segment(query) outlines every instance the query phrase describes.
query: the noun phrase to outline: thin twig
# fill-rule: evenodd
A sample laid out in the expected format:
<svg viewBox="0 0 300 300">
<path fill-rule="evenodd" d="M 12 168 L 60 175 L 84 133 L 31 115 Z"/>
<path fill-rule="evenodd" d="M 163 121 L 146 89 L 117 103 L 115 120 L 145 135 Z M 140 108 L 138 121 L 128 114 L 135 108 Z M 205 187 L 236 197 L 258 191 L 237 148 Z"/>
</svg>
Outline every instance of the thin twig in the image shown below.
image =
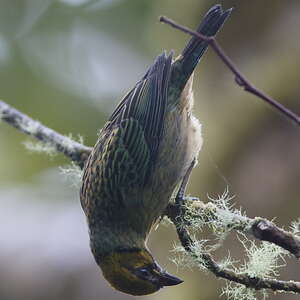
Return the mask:
<svg viewBox="0 0 300 300">
<path fill-rule="evenodd" d="M 300 258 L 300 239 L 293 234 L 282 229 L 277 227 L 274 223 L 262 218 L 255 218 L 251 228 L 252 233 L 254 237 L 258 239 L 263 241 L 267 241 L 277 245 L 288 251 L 292 254 L 298 259 Z"/>
<path fill-rule="evenodd" d="M 277 101 L 261 91 L 256 88 L 238 69 L 232 61 L 220 46 L 217 41 L 214 37 L 208 37 L 202 34 L 192 30 L 184 26 L 179 24 L 172 20 L 164 16 L 160 16 L 160 22 L 165 23 L 177 29 L 200 39 L 208 42 L 215 52 L 220 58 L 223 62 L 231 71 L 235 76 L 235 80 L 238 85 L 244 88 L 244 90 L 260 98 L 266 102 L 287 117 L 292 120 L 298 125 L 300 125 L 300 116 L 293 112 Z"/>
<path fill-rule="evenodd" d="M 83 169 L 84 163 L 92 149 L 73 140 L 68 137 L 62 135 L 34 120 L 12 107 L 0 100 L 0 119 L 24 133 L 37 139 L 44 143 L 54 147 L 56 151 L 60 152 L 69 158 Z"/>
</svg>

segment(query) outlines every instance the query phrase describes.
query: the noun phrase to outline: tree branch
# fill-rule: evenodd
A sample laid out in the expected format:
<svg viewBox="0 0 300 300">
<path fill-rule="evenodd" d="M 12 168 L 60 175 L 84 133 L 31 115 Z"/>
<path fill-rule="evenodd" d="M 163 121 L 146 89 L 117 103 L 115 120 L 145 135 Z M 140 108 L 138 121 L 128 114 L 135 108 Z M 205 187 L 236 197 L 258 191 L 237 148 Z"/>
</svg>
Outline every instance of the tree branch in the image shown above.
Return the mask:
<svg viewBox="0 0 300 300">
<path fill-rule="evenodd" d="M 245 234 L 248 234 L 261 241 L 266 241 L 276 245 L 286 250 L 292 254 L 298 259 L 300 258 L 300 240 L 297 236 L 278 227 L 272 222 L 266 219 L 259 217 L 253 219 L 241 214 L 237 212 L 233 212 L 228 209 L 221 208 L 211 202 L 205 203 L 196 198 L 191 198 L 193 199 L 187 202 L 186 198 L 182 204 L 185 208 L 184 210 L 180 209 L 178 205 L 170 203 L 166 211 L 166 215 L 173 221 L 179 216 L 181 216 L 181 225 L 183 224 L 187 226 L 191 224 L 189 220 L 196 220 L 200 218 L 201 222 L 211 226 L 220 227 L 224 224 L 223 218 L 226 217 L 226 230 L 228 231 L 235 230 Z"/>
<path fill-rule="evenodd" d="M 260 218 L 251 219 L 239 213 L 233 213 L 227 203 L 227 192 L 218 200 L 221 204 L 221 208 L 211 202 L 206 204 L 199 200 L 195 201 L 195 198 L 185 197 L 184 194 L 193 163 L 185 175 L 179 188 L 174 203 L 170 203 L 166 209 L 165 214 L 172 221 L 176 228 L 179 239 L 183 247 L 194 259 L 197 262 L 213 273 L 216 277 L 228 280 L 256 290 L 265 289 L 270 289 L 274 291 L 282 291 L 300 293 L 300 282 L 290 281 L 284 281 L 275 279 L 258 277 L 247 274 L 247 272 L 237 272 L 221 267 L 208 252 L 195 250 L 197 247 L 195 242 L 190 236 L 186 226 L 194 226 L 196 218 L 200 218 L 202 225 L 204 223 L 221 227 L 226 227 L 225 230 L 229 231 L 234 229 L 245 233 L 252 234 L 254 237 L 263 241 L 268 241 L 289 251 L 299 258 L 299 250 L 300 242 L 297 237 L 279 228 L 274 224 L 267 220 Z"/>
<path fill-rule="evenodd" d="M 244 285 L 245 287 L 252 288 L 256 290 L 265 289 L 270 289 L 274 291 L 284 291 L 289 292 L 300 293 L 300 282 L 290 281 L 284 281 L 275 279 L 263 278 L 247 275 L 249 274 L 242 274 L 234 272 L 225 268 L 220 267 L 217 262 L 213 259 L 211 255 L 207 253 L 202 253 L 200 257 L 194 253 L 193 248 L 194 242 L 191 238 L 186 228 L 183 227 L 178 216 L 170 216 L 171 221 L 173 222 L 176 227 L 177 233 L 181 243 L 185 250 L 192 255 L 192 256 L 196 261 L 201 260 L 201 262 L 205 264 L 206 268 L 213 273 L 216 277 L 224 279 L 240 284 Z"/>
<path fill-rule="evenodd" d="M 187 180 L 184 180 L 180 189 L 180 194 L 177 198 L 177 204 L 170 204 L 165 212 L 175 225 L 181 243 L 184 248 L 196 261 L 200 260 L 205 263 L 206 268 L 212 272 L 217 277 L 241 284 L 247 287 L 257 289 L 271 289 L 275 291 L 283 291 L 300 293 L 300 282 L 275 280 L 277 279 L 261 278 L 239 273 L 222 267 L 215 261 L 209 253 L 196 254 L 193 247 L 194 243 L 187 230 L 184 224 L 184 218 L 183 214 L 190 213 L 186 206 L 186 202 L 179 199 L 183 194 Z M 14 127 L 18 130 L 27 134 L 39 140 L 44 143 L 55 147 L 57 151 L 62 153 L 77 164 L 82 168 L 88 156 L 92 149 L 73 140 L 68 137 L 62 135 L 25 115 L 2 101 L 0 101 L 0 120 L 4 121 L 9 125 Z M 252 234 L 257 239 L 273 243 L 289 251 L 299 259 L 300 246 L 298 238 L 290 233 L 282 230 L 269 221 L 264 219 L 258 218 L 253 219 L 231 212 L 232 228 L 233 229 Z M 207 221 L 216 220 L 221 216 L 223 210 L 211 203 L 205 204 L 200 201 L 192 201 L 198 216 L 208 218 Z"/>
<path fill-rule="evenodd" d="M 300 116 L 293 112 L 277 101 L 266 94 L 259 90 L 241 73 L 221 47 L 218 43 L 215 37 L 208 37 L 203 35 L 184 26 L 179 24 L 172 20 L 164 16 L 160 16 L 160 22 L 165 23 L 181 31 L 198 38 L 201 40 L 207 41 L 222 61 L 230 70 L 235 76 L 235 80 L 238 85 L 244 88 L 244 90 L 258 97 L 266 102 L 288 118 L 295 122 L 298 125 L 300 125 Z"/>
<path fill-rule="evenodd" d="M 219 208 L 214 204 L 210 202 L 206 204 L 198 199 L 191 204 L 196 213 L 189 218 L 206 218 L 205 222 L 210 222 L 218 220 L 225 213 L 233 221 L 227 226 L 237 230 L 249 234 L 262 241 L 267 241 L 279 246 L 293 254 L 296 258 L 300 258 L 300 241 L 298 237 L 277 227 L 274 223 L 262 218 L 251 219 L 251 218 Z M 67 157 L 83 168 L 85 162 L 92 149 L 73 140 L 68 137 L 64 136 L 36 121 L 0 100 L 0 119 L 19 130 L 39 140 L 44 143 L 55 147 L 56 151 L 63 153 Z M 167 215 L 173 220 L 178 216 L 187 213 L 191 214 L 191 211 L 184 208 L 185 203 L 182 199 L 184 195 L 186 185 L 188 181 L 186 179 L 182 185 L 183 188 L 176 199 L 176 204 L 170 204 L 167 209 Z M 195 163 L 190 166 L 188 174 L 190 173 Z M 177 210 L 180 206 L 181 210 Z"/>
<path fill-rule="evenodd" d="M 60 152 L 73 161 L 82 168 L 83 168 L 85 160 L 86 160 L 92 149 L 73 140 L 68 137 L 62 135 L 34 120 L 0 100 L 0 119 L 24 133 L 39 140 L 44 143 L 54 147 L 56 151 Z"/>
</svg>

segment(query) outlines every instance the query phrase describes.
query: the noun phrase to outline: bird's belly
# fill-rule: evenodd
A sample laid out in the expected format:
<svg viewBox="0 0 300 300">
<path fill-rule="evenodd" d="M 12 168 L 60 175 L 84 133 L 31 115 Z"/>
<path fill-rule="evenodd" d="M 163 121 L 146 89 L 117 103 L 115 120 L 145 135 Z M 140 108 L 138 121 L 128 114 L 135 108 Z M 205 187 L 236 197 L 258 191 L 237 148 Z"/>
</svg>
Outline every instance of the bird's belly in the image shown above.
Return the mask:
<svg viewBox="0 0 300 300">
<path fill-rule="evenodd" d="M 172 194 L 175 188 L 184 176 L 192 162 L 197 157 L 202 145 L 201 126 L 198 120 L 188 112 L 181 113 L 176 110 L 168 115 L 167 114 L 164 131 L 164 136 L 162 140 L 156 166 L 149 184 L 149 188 L 152 195 L 151 200 L 148 204 L 151 217 L 155 219 L 162 214 L 169 201 Z"/>
</svg>

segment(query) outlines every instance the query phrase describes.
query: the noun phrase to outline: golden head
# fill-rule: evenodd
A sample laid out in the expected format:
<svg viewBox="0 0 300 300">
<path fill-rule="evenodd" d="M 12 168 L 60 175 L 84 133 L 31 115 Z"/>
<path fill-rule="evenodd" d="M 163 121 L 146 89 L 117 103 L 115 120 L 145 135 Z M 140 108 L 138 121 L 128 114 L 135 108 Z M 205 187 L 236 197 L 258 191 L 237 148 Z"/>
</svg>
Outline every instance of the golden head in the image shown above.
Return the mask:
<svg viewBox="0 0 300 300">
<path fill-rule="evenodd" d="M 182 280 L 169 274 L 160 267 L 155 261 L 149 252 L 145 249 L 131 248 L 133 249 L 118 249 L 118 250 L 106 255 L 98 262 L 105 278 L 114 288 L 122 292 L 133 295 L 144 295 L 151 294 L 157 291 L 161 288 L 165 286 L 177 285 L 183 282 Z"/>
</svg>

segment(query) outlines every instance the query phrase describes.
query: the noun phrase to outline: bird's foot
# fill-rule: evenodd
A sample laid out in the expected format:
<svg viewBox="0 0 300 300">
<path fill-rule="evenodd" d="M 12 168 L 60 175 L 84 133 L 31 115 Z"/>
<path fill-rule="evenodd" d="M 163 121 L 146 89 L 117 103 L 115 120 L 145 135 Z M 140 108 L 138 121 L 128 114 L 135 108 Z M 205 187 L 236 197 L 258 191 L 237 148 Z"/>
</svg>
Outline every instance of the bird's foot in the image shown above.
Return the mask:
<svg viewBox="0 0 300 300">
<path fill-rule="evenodd" d="M 183 217 L 185 213 L 186 209 L 185 204 L 189 201 L 195 201 L 200 200 L 196 197 L 188 196 L 185 195 L 186 187 L 188 183 L 191 173 L 192 170 L 196 163 L 196 159 L 194 159 L 189 167 L 186 172 L 186 173 L 183 178 L 180 186 L 176 195 L 172 200 L 175 202 L 171 201 L 168 205 L 164 214 L 171 218 L 175 216 L 176 217 Z"/>
<path fill-rule="evenodd" d="M 176 195 L 175 200 L 175 204 L 178 206 L 182 206 L 184 202 L 188 199 L 191 199 L 191 197 L 186 197 L 185 195 L 186 187 L 188 183 L 191 173 L 191 172 L 194 167 L 196 163 L 196 158 L 194 158 L 192 162 L 186 172 L 186 173 L 183 178 L 180 186 Z"/>
</svg>

